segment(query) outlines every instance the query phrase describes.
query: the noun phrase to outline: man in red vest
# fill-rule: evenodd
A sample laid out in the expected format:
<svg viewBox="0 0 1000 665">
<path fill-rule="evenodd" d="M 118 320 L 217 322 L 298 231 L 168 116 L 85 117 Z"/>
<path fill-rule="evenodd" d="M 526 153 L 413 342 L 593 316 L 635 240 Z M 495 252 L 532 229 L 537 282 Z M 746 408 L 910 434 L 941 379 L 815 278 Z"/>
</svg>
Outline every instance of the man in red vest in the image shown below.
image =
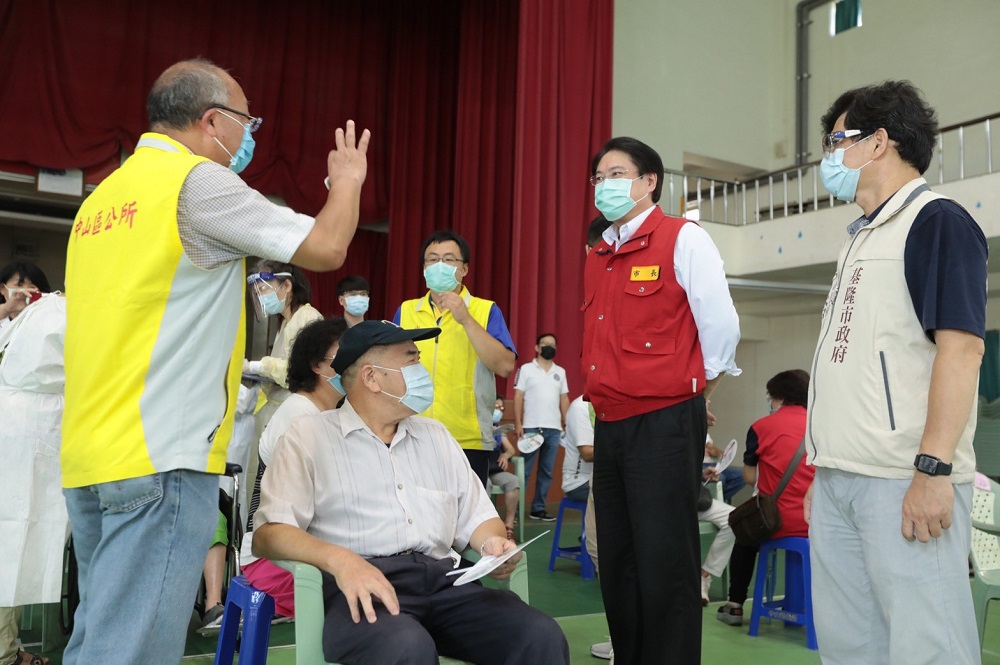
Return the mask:
<svg viewBox="0 0 1000 665">
<path fill-rule="evenodd" d="M 702 605 L 699 585 L 700 555 L 697 502 L 707 425 L 706 399 L 724 373 L 739 375 L 734 359 L 740 331 L 719 252 L 704 229 L 686 219 L 665 216 L 657 205 L 662 188 L 663 163 L 654 149 L 631 137 L 611 139 L 592 161 L 596 208 L 612 223 L 587 259 L 585 275 L 583 366 L 587 394 L 596 412 L 594 489 L 603 599 L 618 665 L 663 662 L 700 664 Z"/>
</svg>

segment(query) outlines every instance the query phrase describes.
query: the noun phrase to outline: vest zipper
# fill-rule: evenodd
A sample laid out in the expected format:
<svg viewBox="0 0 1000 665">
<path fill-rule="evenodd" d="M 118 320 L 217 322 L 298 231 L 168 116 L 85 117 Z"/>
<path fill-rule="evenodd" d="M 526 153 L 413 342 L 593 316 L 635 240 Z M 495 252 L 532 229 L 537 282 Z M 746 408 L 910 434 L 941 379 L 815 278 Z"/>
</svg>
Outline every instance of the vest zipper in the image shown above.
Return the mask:
<svg viewBox="0 0 1000 665">
<path fill-rule="evenodd" d="M 895 430 L 894 415 L 893 410 L 889 383 L 885 355 L 881 350 L 879 353 L 887 405 L 890 428 L 891 432 Z"/>
</svg>

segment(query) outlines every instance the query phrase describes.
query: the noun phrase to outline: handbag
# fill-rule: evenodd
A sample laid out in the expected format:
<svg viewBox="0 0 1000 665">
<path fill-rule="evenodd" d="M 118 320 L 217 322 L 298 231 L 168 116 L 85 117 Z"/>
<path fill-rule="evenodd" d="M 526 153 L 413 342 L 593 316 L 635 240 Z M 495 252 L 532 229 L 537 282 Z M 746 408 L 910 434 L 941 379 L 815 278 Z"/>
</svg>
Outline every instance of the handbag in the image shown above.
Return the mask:
<svg viewBox="0 0 1000 665">
<path fill-rule="evenodd" d="M 699 513 L 707 510 L 712 507 L 713 497 L 705 485 L 701 485 L 698 500 L 696 506 L 696 508 Z"/>
<path fill-rule="evenodd" d="M 745 546 L 755 546 L 768 539 L 780 530 L 782 523 L 777 500 L 791 479 L 805 452 L 805 442 L 804 437 L 785 471 L 773 495 L 760 492 L 733 510 L 729 515 L 729 523 L 738 544 Z"/>
</svg>

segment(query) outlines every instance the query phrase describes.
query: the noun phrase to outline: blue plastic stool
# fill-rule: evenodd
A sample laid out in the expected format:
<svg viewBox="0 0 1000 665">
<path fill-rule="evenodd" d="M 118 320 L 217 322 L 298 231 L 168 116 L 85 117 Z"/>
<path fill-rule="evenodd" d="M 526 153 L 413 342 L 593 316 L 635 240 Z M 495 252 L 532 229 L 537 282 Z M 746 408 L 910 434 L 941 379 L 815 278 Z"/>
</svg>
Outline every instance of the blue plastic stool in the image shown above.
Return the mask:
<svg viewBox="0 0 1000 665">
<path fill-rule="evenodd" d="M 758 636 L 760 618 L 781 619 L 787 625 L 805 626 L 807 646 L 812 650 L 818 649 L 812 611 L 810 554 L 808 537 L 786 537 L 763 542 L 760 546 L 752 612 L 749 631 L 750 636 Z M 777 550 L 785 550 L 785 597 L 781 600 L 774 601 Z"/>
<path fill-rule="evenodd" d="M 581 577 L 586 580 L 594 579 L 596 575 L 592 559 L 587 551 L 585 539 L 583 535 L 583 526 L 585 519 L 587 503 L 572 500 L 568 498 L 562 498 L 559 507 L 549 565 L 549 571 L 554 571 L 556 558 L 563 558 L 581 562 Z M 560 547 L 560 538 L 564 512 L 566 510 L 577 510 L 581 512 L 581 536 L 577 539 L 578 545 L 567 547 Z"/>
<path fill-rule="evenodd" d="M 271 621 L 274 615 L 274 601 L 268 594 L 253 587 L 243 575 L 232 578 L 229 586 L 220 631 L 214 663 L 218 665 L 232 665 L 236 649 L 237 637 L 240 631 L 240 617 L 243 616 L 242 637 L 239 661 L 240 665 L 266 665 Z"/>
</svg>

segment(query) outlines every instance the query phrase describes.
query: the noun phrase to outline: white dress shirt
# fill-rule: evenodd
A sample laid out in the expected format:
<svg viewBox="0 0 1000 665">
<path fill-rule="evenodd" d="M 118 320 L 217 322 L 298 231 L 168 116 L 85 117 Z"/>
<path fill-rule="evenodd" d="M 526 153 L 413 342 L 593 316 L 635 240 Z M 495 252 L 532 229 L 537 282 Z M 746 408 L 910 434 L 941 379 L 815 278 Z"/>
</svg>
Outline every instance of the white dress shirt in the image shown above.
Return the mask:
<svg viewBox="0 0 1000 665">
<path fill-rule="evenodd" d="M 698 331 L 707 380 L 711 380 L 723 373 L 738 376 L 742 371 L 736 366 L 735 355 L 740 336 L 738 318 L 729 290 L 721 255 L 708 233 L 699 225 L 692 222 L 683 225 L 676 239 L 673 261 L 675 278 L 686 294 Z M 653 211 L 651 207 L 619 228 L 613 224 L 606 229 L 602 236 L 615 252 L 633 236 Z"/>
<path fill-rule="evenodd" d="M 450 550 L 463 551 L 477 526 L 499 515 L 457 442 L 439 422 L 415 415 L 401 421 L 391 443 L 387 446 L 365 424 L 347 400 L 340 409 L 298 419 L 281 438 L 263 477 L 260 506 L 254 518 L 256 527 L 271 522 L 296 526 L 327 542 L 349 549 L 362 557 L 386 556 L 411 550 L 439 559 L 447 557 Z"/>
<path fill-rule="evenodd" d="M 565 454 L 562 470 L 563 475 L 562 488 L 564 492 L 568 492 L 581 486 L 590 480 L 593 472 L 593 463 L 584 461 L 579 453 L 578 448 L 582 446 L 594 446 L 594 427 L 590 419 L 590 403 L 584 401 L 582 395 L 571 402 L 567 415 L 566 433 L 562 441 L 565 450 Z"/>
</svg>

